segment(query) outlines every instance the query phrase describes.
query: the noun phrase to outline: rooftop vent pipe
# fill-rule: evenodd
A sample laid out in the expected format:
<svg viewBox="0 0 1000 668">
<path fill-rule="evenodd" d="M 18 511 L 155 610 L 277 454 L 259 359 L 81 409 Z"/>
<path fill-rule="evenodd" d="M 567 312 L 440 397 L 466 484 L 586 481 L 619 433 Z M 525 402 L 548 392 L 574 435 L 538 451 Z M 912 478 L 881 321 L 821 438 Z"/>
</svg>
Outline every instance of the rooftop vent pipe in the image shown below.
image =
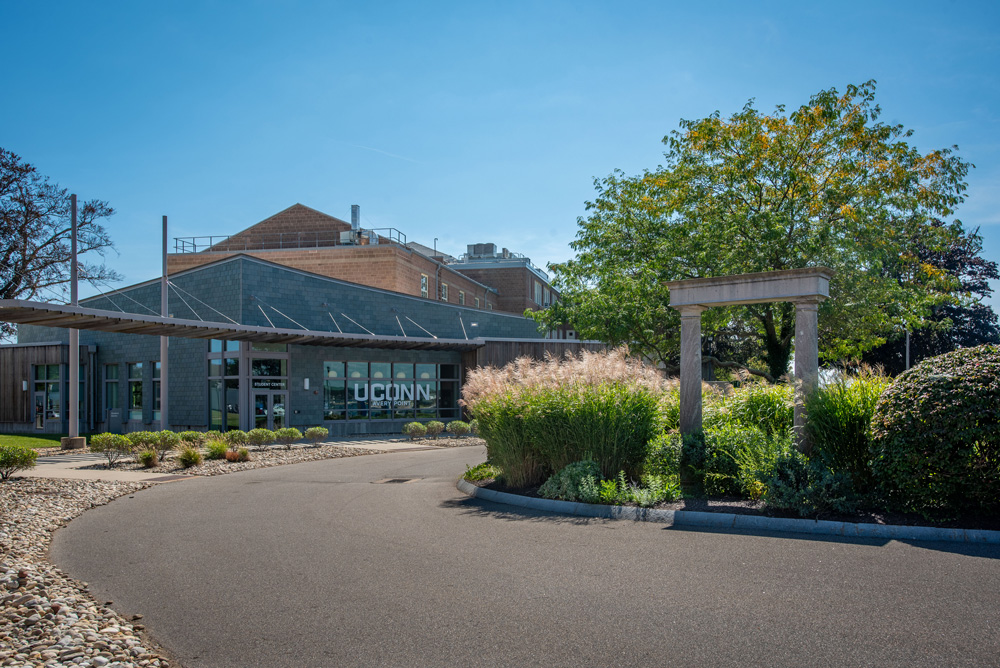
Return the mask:
<svg viewBox="0 0 1000 668">
<path fill-rule="evenodd" d="M 351 222 L 352 230 L 356 232 L 359 230 L 360 222 L 360 206 L 354 203 L 351 207 Z"/>
</svg>

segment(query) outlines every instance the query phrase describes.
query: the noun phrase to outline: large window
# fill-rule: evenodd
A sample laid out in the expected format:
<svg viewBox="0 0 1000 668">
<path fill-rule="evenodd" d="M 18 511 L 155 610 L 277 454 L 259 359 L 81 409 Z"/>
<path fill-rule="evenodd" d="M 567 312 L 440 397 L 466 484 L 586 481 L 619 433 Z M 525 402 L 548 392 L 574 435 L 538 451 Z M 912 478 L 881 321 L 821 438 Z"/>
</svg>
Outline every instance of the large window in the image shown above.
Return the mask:
<svg viewBox="0 0 1000 668">
<path fill-rule="evenodd" d="M 456 419 L 458 415 L 459 369 L 455 364 L 423 364 L 388 362 L 324 361 L 324 420 L 372 420 L 424 418 Z"/>
<path fill-rule="evenodd" d="M 534 300 L 537 304 L 541 305 L 543 302 L 543 289 L 541 283 L 537 281 L 534 281 Z"/>
<path fill-rule="evenodd" d="M 448 288 L 448 284 L 442 282 L 440 290 L 440 299 L 447 302 L 449 297 L 448 296 L 449 291 Z"/>
<path fill-rule="evenodd" d="M 422 297 L 427 298 L 429 295 L 428 287 L 429 277 L 425 274 L 421 274 L 420 284 L 421 294 Z"/>
<path fill-rule="evenodd" d="M 463 291 L 459 291 L 458 296 L 458 300 L 460 305 L 465 305 L 465 292 Z"/>
<path fill-rule="evenodd" d="M 224 431 L 239 428 L 239 403 L 240 349 L 238 341 L 230 341 L 212 340 L 209 349 L 208 369 L 209 397 L 209 425 L 212 430 Z"/>
<path fill-rule="evenodd" d="M 57 419 L 61 418 L 60 373 L 60 365 L 56 364 L 40 365 L 35 366 L 34 378 L 35 382 L 35 393 L 43 395 L 42 409 L 45 419 Z"/>
<path fill-rule="evenodd" d="M 127 363 L 128 381 L 128 420 L 142 420 L 143 416 L 143 362 Z"/>
</svg>

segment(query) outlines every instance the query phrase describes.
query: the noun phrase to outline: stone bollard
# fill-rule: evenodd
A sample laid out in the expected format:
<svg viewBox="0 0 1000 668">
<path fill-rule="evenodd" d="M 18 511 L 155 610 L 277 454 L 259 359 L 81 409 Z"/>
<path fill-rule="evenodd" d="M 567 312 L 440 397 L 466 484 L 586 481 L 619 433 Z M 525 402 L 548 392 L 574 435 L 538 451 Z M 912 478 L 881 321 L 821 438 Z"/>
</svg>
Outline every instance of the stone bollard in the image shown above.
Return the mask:
<svg viewBox="0 0 1000 668">
<path fill-rule="evenodd" d="M 61 449 L 65 450 L 82 449 L 86 448 L 86 437 L 61 437 Z"/>
</svg>

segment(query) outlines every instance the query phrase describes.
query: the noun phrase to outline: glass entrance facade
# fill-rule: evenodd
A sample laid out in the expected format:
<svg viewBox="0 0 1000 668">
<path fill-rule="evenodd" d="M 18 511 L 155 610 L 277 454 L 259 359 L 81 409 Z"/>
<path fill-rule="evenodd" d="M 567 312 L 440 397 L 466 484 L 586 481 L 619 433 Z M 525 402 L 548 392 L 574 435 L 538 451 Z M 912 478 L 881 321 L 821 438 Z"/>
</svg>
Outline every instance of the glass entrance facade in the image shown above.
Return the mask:
<svg viewBox="0 0 1000 668">
<path fill-rule="evenodd" d="M 459 366 L 455 364 L 425 364 L 406 362 L 324 361 L 323 366 L 323 420 L 373 420 L 456 419 L 458 415 L 459 379 Z"/>
</svg>

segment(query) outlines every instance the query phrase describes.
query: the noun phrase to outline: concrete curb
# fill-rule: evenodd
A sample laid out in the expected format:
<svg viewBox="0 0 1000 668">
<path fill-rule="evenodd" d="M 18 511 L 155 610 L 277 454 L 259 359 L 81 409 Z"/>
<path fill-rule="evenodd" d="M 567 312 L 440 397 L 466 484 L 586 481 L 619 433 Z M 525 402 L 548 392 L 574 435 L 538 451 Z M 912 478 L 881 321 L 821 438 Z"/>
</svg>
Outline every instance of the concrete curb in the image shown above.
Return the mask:
<svg viewBox="0 0 1000 668">
<path fill-rule="evenodd" d="M 1000 544 L 1000 531 L 854 523 L 833 521 L 769 517 L 710 512 L 661 510 L 622 506 L 598 505 L 528 497 L 481 488 L 463 479 L 459 479 L 457 488 L 468 496 L 488 501 L 549 512 L 586 517 L 654 522 L 670 525 L 704 528 L 767 531 L 860 538 L 951 542 L 979 544 Z"/>
</svg>

